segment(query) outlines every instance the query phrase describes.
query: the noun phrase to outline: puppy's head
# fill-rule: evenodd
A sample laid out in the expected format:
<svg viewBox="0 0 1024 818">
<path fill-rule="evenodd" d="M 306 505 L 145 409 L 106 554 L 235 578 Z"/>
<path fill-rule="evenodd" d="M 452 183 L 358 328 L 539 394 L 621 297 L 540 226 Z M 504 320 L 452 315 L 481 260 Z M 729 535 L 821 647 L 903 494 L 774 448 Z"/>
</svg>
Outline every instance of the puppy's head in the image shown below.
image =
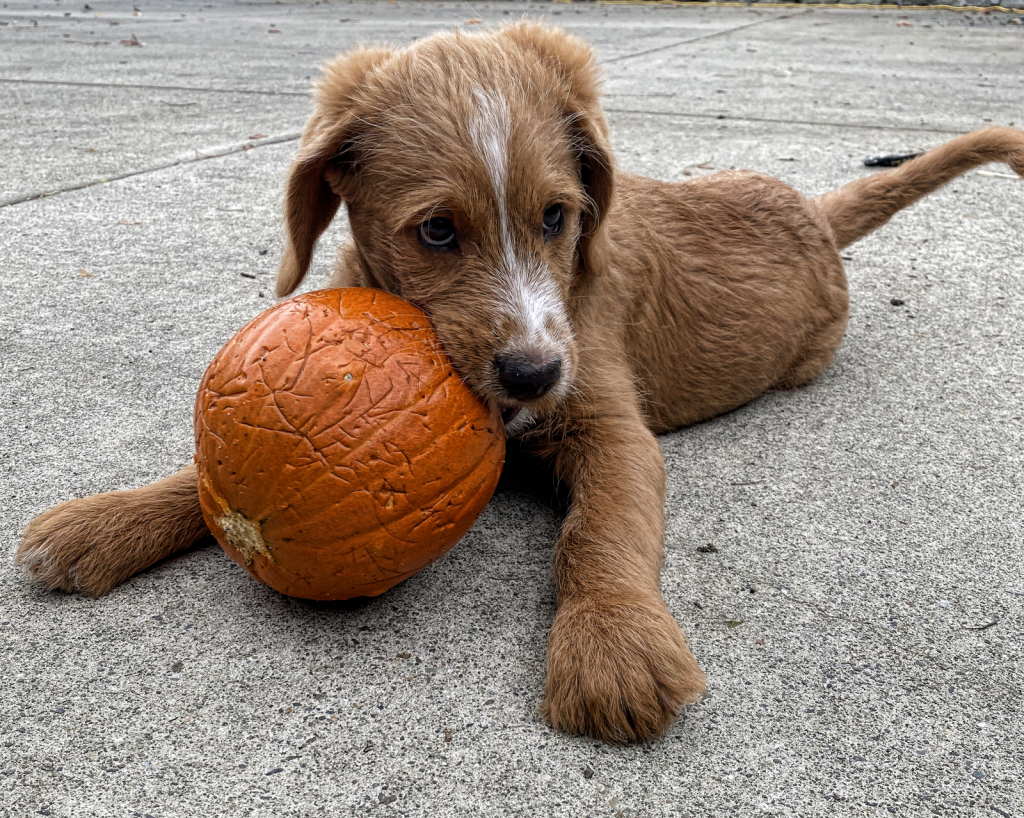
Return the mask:
<svg viewBox="0 0 1024 818">
<path fill-rule="evenodd" d="M 590 49 L 566 33 L 523 22 L 485 34 L 442 33 L 401 50 L 365 49 L 340 57 L 327 66 L 288 186 L 286 214 L 290 242 L 278 279 L 278 295 L 293 292 L 305 274 L 317 239 L 332 219 L 341 201 L 346 202 L 358 259 L 369 282 L 415 303 L 429 315 L 446 352 L 464 379 L 484 400 L 501 407 L 510 433 L 555 407 L 571 390 L 579 359 L 572 324 L 574 294 L 595 269 L 597 237 L 612 196 L 613 174 L 605 121 L 598 105 L 597 72 Z"/>
</svg>

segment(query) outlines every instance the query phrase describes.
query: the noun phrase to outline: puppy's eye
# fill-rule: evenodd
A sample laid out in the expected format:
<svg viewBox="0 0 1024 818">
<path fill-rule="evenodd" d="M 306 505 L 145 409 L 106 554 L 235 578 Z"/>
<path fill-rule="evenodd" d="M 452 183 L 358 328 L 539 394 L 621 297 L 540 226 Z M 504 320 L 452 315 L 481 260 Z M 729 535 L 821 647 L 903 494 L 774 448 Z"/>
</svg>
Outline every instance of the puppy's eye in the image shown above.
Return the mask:
<svg viewBox="0 0 1024 818">
<path fill-rule="evenodd" d="M 433 217 L 420 224 L 419 229 L 419 237 L 422 244 L 429 249 L 437 250 L 454 248 L 456 244 L 456 236 L 454 224 L 451 219 L 442 217 Z"/>
<path fill-rule="evenodd" d="M 562 231 L 563 225 L 563 208 L 561 204 L 555 204 L 546 209 L 543 216 L 543 232 L 546 239 L 557 235 Z"/>
</svg>

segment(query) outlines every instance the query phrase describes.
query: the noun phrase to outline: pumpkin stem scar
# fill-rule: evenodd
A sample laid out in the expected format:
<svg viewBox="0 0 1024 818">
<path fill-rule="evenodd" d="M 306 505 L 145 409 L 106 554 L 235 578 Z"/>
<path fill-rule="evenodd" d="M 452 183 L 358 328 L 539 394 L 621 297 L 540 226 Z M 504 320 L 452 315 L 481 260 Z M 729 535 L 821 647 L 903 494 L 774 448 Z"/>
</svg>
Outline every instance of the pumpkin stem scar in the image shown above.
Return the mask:
<svg viewBox="0 0 1024 818">
<path fill-rule="evenodd" d="M 227 510 L 216 521 L 224 532 L 228 543 L 242 555 L 246 565 L 251 565 L 254 554 L 259 554 L 269 559 L 273 559 L 270 551 L 263 539 L 258 524 L 251 521 L 238 512 Z"/>
</svg>

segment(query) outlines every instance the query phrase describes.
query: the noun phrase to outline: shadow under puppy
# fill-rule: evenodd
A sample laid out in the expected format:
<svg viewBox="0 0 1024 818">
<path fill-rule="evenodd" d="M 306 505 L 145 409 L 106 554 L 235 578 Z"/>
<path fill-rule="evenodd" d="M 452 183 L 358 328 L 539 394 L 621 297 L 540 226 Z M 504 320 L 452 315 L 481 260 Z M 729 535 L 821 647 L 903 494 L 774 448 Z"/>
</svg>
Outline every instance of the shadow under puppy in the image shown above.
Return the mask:
<svg viewBox="0 0 1024 818">
<path fill-rule="evenodd" d="M 725 172 L 673 185 L 616 171 L 598 98 L 598 72 L 591 49 L 577 38 L 537 24 L 518 23 L 488 33 L 439 33 L 400 50 L 364 47 L 328 64 L 287 185 L 286 214 L 289 242 L 278 279 L 279 296 L 293 292 L 306 274 L 316 242 L 344 201 L 354 237 L 342 250 L 333 285 L 377 287 L 397 294 L 425 309 L 456 368 L 478 395 L 501 408 L 508 433 L 549 463 L 569 492 L 570 502 L 553 561 L 559 607 L 549 636 L 544 715 L 557 728 L 614 742 L 646 741 L 662 734 L 680 708 L 704 692 L 705 678 L 660 593 L 665 475 L 656 434 L 727 412 L 772 388 L 796 387 L 825 370 L 845 331 L 849 300 L 839 250 L 885 222 L 892 214 L 976 164 L 1002 159 L 1024 174 L 1024 133 L 997 127 L 961 137 L 899 167 L 810 200 L 779 181 L 751 172 Z M 196 495 L 195 469 L 190 467 L 152 486 L 69 501 L 30 522 L 16 560 L 43 586 L 95 595 L 207 534 Z"/>
</svg>

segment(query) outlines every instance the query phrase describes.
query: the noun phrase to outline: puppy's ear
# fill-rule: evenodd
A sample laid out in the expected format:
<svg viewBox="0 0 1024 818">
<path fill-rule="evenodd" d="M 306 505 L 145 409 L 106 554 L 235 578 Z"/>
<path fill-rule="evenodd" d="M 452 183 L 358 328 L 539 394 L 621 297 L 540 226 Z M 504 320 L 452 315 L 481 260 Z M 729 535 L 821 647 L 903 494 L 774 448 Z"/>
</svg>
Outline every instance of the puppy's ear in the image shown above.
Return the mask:
<svg viewBox="0 0 1024 818">
<path fill-rule="evenodd" d="M 614 192 L 614 162 L 607 137 L 607 126 L 602 112 L 595 102 L 593 108 L 583 108 L 574 114 L 569 126 L 578 158 L 581 182 L 587 195 L 587 201 L 583 214 L 579 253 L 583 272 L 593 271 L 598 264 L 605 243 L 604 218 L 610 208 Z"/>
<path fill-rule="evenodd" d="M 387 48 L 360 48 L 336 58 L 324 67 L 324 76 L 316 84 L 316 107 L 304 130 L 298 155 L 291 169 L 286 189 L 285 214 L 288 242 L 278 275 L 276 288 L 277 296 L 289 295 L 300 284 L 309 267 L 317 240 L 335 216 L 352 178 L 357 159 L 355 145 L 361 123 L 360 91 L 367 73 L 393 53 Z"/>
<path fill-rule="evenodd" d="M 608 138 L 608 127 L 600 103 L 600 74 L 593 51 L 586 42 L 559 29 L 528 22 L 509 24 L 501 33 L 528 53 L 532 53 L 556 78 L 560 98 L 564 100 L 564 118 L 578 159 L 581 181 L 588 198 L 583 217 L 583 232 L 580 245 L 580 258 L 584 270 L 593 269 L 603 242 L 602 222 L 609 209 L 614 195 L 614 161 Z"/>
</svg>

